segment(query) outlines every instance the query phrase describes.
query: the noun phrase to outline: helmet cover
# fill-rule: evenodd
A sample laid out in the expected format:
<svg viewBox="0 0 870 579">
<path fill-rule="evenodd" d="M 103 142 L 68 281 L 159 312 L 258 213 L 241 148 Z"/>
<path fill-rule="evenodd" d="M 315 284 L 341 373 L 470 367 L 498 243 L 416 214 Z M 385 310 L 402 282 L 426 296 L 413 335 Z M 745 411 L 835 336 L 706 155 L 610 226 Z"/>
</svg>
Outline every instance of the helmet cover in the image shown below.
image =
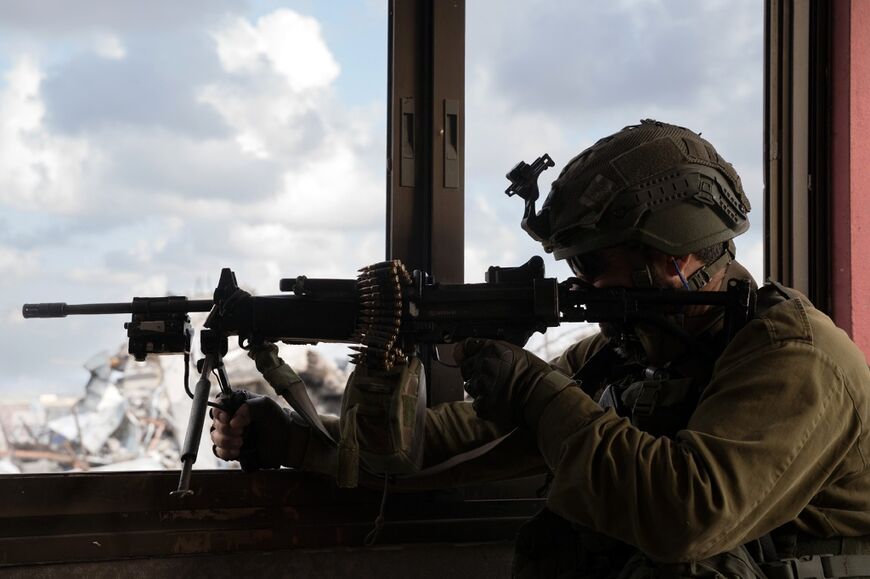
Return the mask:
<svg viewBox="0 0 870 579">
<path fill-rule="evenodd" d="M 747 230 L 750 204 L 744 192 L 738 175 L 731 164 L 721 157 L 710 143 L 689 129 L 652 120 L 643 120 L 595 143 L 570 161 L 555 181 L 538 217 L 548 220 L 547 235 L 541 239 L 545 249 L 559 259 L 629 242 L 641 243 L 670 255 L 684 255 L 731 239 Z"/>
</svg>

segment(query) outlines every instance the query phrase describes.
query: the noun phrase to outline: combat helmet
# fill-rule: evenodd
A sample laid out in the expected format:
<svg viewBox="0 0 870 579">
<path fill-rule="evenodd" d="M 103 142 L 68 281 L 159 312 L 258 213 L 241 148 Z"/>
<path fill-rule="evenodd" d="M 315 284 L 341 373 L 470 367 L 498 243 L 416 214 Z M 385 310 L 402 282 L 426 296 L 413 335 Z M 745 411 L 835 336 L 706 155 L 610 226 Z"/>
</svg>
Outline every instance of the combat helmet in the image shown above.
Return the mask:
<svg viewBox="0 0 870 579">
<path fill-rule="evenodd" d="M 748 229 L 749 202 L 734 167 L 721 157 L 710 143 L 689 129 L 653 120 L 643 120 L 637 125 L 633 125 L 600 140 L 568 162 L 552 186 L 540 212 L 536 214 L 528 202 L 523 228 L 559 260 L 623 243 L 638 242 L 670 255 L 681 256 L 730 240 Z M 733 244 L 728 243 L 728 251 L 733 259 Z"/>
</svg>

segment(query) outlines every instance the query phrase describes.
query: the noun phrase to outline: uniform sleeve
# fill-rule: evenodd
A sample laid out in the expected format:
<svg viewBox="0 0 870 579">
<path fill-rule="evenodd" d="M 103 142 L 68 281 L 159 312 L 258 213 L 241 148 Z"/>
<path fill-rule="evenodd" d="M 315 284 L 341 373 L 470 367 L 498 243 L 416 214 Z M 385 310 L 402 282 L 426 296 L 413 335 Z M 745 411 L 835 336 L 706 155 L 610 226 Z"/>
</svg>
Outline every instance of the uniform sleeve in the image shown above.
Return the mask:
<svg viewBox="0 0 870 579">
<path fill-rule="evenodd" d="M 452 457 L 488 443 L 506 434 L 498 429 L 493 423 L 478 418 L 469 402 L 450 402 L 427 409 L 425 428 L 424 468 L 444 461 Z"/>
<path fill-rule="evenodd" d="M 699 560 L 730 549 L 794 519 L 824 485 L 861 433 L 861 425 L 838 365 L 812 342 L 805 313 L 782 310 L 783 322 L 762 319 L 751 322 L 732 343 L 717 363 L 713 378 L 686 429 L 673 440 L 644 433 L 610 410 L 604 411 L 578 388 L 567 388 L 545 408 L 538 430 L 538 446 L 555 475 L 548 503 L 551 509 L 567 518 L 634 545 L 654 559 L 666 562 Z M 794 299 L 787 308 L 803 309 Z M 842 347 L 856 348 L 846 339 Z"/>
<path fill-rule="evenodd" d="M 423 469 L 429 468 L 503 437 L 503 440 L 485 454 L 460 463 L 437 477 L 429 480 L 425 485 L 429 488 L 461 486 L 546 473 L 545 463 L 539 452 L 534 438 L 530 431 L 524 429 L 502 432 L 492 423 L 478 418 L 470 402 L 454 402 L 439 405 L 427 411 Z"/>
<path fill-rule="evenodd" d="M 574 375 L 588 360 L 593 355 L 606 345 L 607 339 L 599 332 L 596 333 L 581 340 L 568 348 L 558 357 L 550 361 L 551 366 L 569 376 Z"/>
<path fill-rule="evenodd" d="M 512 433 L 502 432 L 492 423 L 478 418 L 470 402 L 451 402 L 427 410 L 425 433 L 424 468 L 430 467 L 477 448 L 508 434 L 508 438 L 483 456 L 461 464 L 449 474 L 439 477 L 441 484 L 453 486 L 512 478 L 546 472 L 546 466 L 531 433 L 526 430 L 517 430 Z M 551 366 L 567 375 L 572 375 L 606 342 L 599 333 L 582 340 L 569 348 L 561 355 L 550 362 Z"/>
</svg>

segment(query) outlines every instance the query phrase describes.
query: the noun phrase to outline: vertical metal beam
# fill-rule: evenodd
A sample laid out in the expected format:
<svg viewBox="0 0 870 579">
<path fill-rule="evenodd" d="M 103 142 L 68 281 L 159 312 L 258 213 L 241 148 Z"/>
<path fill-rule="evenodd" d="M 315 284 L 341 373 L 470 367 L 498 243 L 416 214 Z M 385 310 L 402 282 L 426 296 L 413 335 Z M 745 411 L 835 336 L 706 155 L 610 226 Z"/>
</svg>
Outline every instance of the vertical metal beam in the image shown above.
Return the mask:
<svg viewBox="0 0 870 579">
<path fill-rule="evenodd" d="M 785 82 L 783 75 L 788 68 L 784 62 L 789 53 L 784 48 L 784 36 L 787 32 L 784 25 L 787 0 L 770 0 L 765 6 L 765 72 L 764 111 L 765 137 L 764 142 L 765 161 L 764 166 L 765 266 L 764 277 L 785 281 L 789 277 L 787 262 L 788 247 L 783 242 L 789 238 L 780 217 L 782 213 L 787 212 L 781 192 L 788 189 L 788 176 L 781 171 L 787 149 L 784 145 L 787 140 L 786 128 L 783 124 L 783 111 L 782 87 Z"/>
<path fill-rule="evenodd" d="M 436 281 L 446 283 L 462 283 L 464 267 L 464 77 L 465 1 L 461 0 L 446 2 L 435 0 L 390 0 L 389 42 L 387 224 L 387 259 L 402 259 L 409 267 L 430 273 Z M 462 385 L 457 372 L 431 359 L 430 353 L 424 352 L 422 357 L 427 369 L 430 405 L 462 398 Z M 441 356 L 452 362 L 449 346 L 439 346 Z"/>
<path fill-rule="evenodd" d="M 771 0 L 766 4 L 765 19 L 766 38 L 765 58 L 765 275 L 802 291 L 822 309 L 827 310 L 829 305 L 830 245 L 828 240 L 830 192 L 828 165 L 830 157 L 829 145 L 830 119 L 826 95 L 830 37 L 826 24 L 827 4 L 808 0 Z"/>
<path fill-rule="evenodd" d="M 792 0 L 791 65 L 791 75 L 789 87 L 791 124 L 791 213 L 790 218 L 791 224 L 791 277 L 787 284 L 808 294 L 812 293 L 809 277 L 810 262 L 809 237 L 811 228 L 809 212 L 810 178 L 808 163 L 809 136 L 810 46 L 810 0 Z"/>
<path fill-rule="evenodd" d="M 810 41 L 808 106 L 809 122 L 808 147 L 807 153 L 809 176 L 809 256 L 809 294 L 817 307 L 829 313 L 833 310 L 831 289 L 835 278 L 832 256 L 834 250 L 831 239 L 833 194 L 831 169 L 832 155 L 831 141 L 832 129 L 831 96 L 832 38 L 830 2 L 810 2 Z"/>
<path fill-rule="evenodd" d="M 452 0 L 448 2 L 433 0 L 432 96 L 431 109 L 433 125 L 432 154 L 433 171 L 432 178 L 432 223 L 430 252 L 432 272 L 438 280 L 448 283 L 462 283 L 464 276 L 464 163 L 465 3 Z"/>
<path fill-rule="evenodd" d="M 832 9 L 831 108 L 832 125 L 831 136 L 831 176 L 832 198 L 832 264 L 835 282 L 832 291 L 832 317 L 840 328 L 853 335 L 852 319 L 853 285 L 852 273 L 851 164 L 850 82 L 851 14 L 850 2 L 835 2 Z"/>
</svg>

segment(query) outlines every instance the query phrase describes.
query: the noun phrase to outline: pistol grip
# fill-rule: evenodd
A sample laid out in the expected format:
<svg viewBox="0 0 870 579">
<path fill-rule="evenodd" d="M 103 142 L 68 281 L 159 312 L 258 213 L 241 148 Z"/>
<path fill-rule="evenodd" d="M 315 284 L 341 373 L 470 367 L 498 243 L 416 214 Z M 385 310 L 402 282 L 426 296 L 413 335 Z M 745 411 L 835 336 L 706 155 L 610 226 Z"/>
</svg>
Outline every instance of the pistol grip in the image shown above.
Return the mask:
<svg viewBox="0 0 870 579">
<path fill-rule="evenodd" d="M 243 471 L 248 472 L 253 472 L 260 469 L 260 464 L 255 446 L 249 442 L 257 439 L 256 432 L 257 427 L 255 422 L 251 422 L 246 428 L 241 449 L 239 455 L 238 460 Z M 220 399 L 220 403 L 224 410 L 232 417 L 238 410 L 251 396 L 247 391 L 241 390 L 233 390 L 229 395 L 223 394 Z"/>
</svg>

